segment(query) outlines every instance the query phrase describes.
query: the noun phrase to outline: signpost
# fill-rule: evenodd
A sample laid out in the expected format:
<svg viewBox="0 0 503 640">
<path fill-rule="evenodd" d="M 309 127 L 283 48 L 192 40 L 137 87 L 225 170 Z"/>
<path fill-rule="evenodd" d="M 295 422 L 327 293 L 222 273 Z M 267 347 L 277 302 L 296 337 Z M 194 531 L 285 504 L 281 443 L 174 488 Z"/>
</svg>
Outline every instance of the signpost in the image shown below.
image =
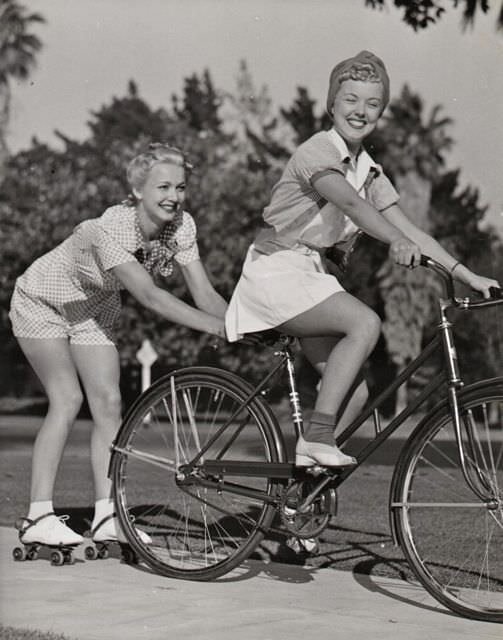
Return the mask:
<svg viewBox="0 0 503 640">
<path fill-rule="evenodd" d="M 145 391 L 151 384 L 151 367 L 158 357 L 157 353 L 148 339 L 144 339 L 142 343 L 141 348 L 137 351 L 136 356 L 141 365 L 141 392 Z M 151 418 L 150 413 L 144 417 L 144 423 L 149 423 Z"/>
</svg>

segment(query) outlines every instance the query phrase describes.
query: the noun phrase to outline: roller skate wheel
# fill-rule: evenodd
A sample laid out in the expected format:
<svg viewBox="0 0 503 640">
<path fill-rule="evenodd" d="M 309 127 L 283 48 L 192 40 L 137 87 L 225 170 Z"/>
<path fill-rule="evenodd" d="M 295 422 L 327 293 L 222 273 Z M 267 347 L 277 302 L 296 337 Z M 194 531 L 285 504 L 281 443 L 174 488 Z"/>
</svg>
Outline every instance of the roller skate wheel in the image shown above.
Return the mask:
<svg viewBox="0 0 503 640">
<path fill-rule="evenodd" d="M 65 560 L 65 556 L 62 551 L 56 550 L 52 552 L 51 553 L 51 565 L 56 566 L 60 566 L 64 564 Z"/>
<path fill-rule="evenodd" d="M 38 552 L 36 549 L 32 549 L 28 551 L 26 555 L 26 559 L 32 561 L 37 560 L 38 556 Z"/>
<path fill-rule="evenodd" d="M 125 563 L 128 564 L 138 564 L 138 560 L 135 552 L 130 547 L 126 546 L 121 546 L 121 551 L 122 557 Z"/>
<path fill-rule="evenodd" d="M 87 546 L 84 551 L 85 558 L 89 560 L 96 560 L 98 557 L 98 553 L 96 549 L 92 546 Z"/>
<path fill-rule="evenodd" d="M 14 548 L 12 553 L 13 555 L 13 559 L 16 561 L 22 561 L 26 560 L 27 556 L 26 550 L 24 548 L 20 547 L 15 547 L 17 548 Z"/>
<path fill-rule="evenodd" d="M 109 550 L 106 544 L 99 544 L 98 546 L 97 557 L 100 559 L 107 559 L 109 556 Z"/>
<path fill-rule="evenodd" d="M 73 555 L 72 551 L 68 551 L 64 552 L 64 563 L 72 565 L 75 564 L 75 559 Z"/>
</svg>

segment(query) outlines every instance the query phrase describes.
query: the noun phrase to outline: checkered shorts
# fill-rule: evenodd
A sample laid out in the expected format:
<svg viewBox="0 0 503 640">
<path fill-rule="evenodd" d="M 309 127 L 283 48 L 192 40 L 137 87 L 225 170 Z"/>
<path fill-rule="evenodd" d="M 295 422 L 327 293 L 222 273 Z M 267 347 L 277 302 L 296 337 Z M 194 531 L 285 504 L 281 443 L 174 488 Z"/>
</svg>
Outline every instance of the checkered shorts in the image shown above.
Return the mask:
<svg viewBox="0 0 503 640">
<path fill-rule="evenodd" d="M 114 267 L 131 262 L 140 261 L 149 273 L 158 273 L 166 277 L 172 273 L 173 261 L 185 265 L 199 258 L 194 221 L 188 212 L 181 211 L 176 220 L 165 227 L 158 238 L 148 242 L 143 236 L 135 207 L 122 205 L 109 207 L 101 217 L 84 221 L 75 228 L 72 235 L 52 250 L 37 259 L 17 280 L 11 303 L 10 317 L 14 335 L 19 338 L 36 338 L 41 339 L 68 338 L 71 343 L 89 345 L 116 344 L 115 328 L 121 309 L 120 292 L 123 286 L 113 271 Z"/>
<path fill-rule="evenodd" d="M 70 322 L 66 319 L 55 309 L 41 299 L 27 294 L 17 286 L 12 297 L 9 317 L 11 321 L 14 335 L 18 338 L 51 339 L 63 338 L 69 340 L 71 344 L 86 345 L 116 345 L 116 336 L 114 328 L 120 311 L 120 300 L 118 296 L 115 304 L 110 304 L 110 297 L 106 307 L 94 317 L 85 319 L 79 322 Z"/>
</svg>

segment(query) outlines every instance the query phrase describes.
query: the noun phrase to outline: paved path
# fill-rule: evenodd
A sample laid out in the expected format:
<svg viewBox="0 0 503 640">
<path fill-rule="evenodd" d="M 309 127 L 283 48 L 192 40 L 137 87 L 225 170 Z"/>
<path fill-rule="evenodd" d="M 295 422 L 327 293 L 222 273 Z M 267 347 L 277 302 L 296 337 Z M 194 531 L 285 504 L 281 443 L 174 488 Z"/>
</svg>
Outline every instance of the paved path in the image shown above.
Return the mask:
<svg viewBox="0 0 503 640">
<path fill-rule="evenodd" d="M 143 567 L 129 566 L 112 557 L 102 561 L 84 561 L 82 547 L 77 552 L 76 564 L 53 568 L 45 558 L 30 562 L 13 562 L 11 552 L 17 541 L 16 531 L 0 527 L 0 622 L 5 625 L 63 633 L 75 640 L 165 640 L 169 639 L 240 640 L 294 640 L 312 638 L 367 640 L 459 640 L 465 639 L 489 640 L 502 638 L 502 626 L 462 619 L 442 609 L 421 588 L 396 580 L 372 577 L 329 569 L 316 569 L 286 564 L 251 562 L 224 579 L 209 584 L 168 579 L 153 574 Z"/>
</svg>

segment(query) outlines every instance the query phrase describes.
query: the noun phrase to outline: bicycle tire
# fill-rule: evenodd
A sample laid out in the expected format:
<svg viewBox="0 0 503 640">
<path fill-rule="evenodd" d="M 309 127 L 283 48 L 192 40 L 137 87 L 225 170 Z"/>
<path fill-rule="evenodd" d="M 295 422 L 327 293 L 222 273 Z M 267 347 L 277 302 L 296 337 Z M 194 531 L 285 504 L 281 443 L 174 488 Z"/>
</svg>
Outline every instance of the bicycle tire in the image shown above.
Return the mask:
<svg viewBox="0 0 503 640">
<path fill-rule="evenodd" d="M 409 439 L 398 462 L 391 503 L 394 524 L 399 543 L 414 573 L 422 585 L 437 601 L 461 616 L 484 621 L 503 622 L 503 378 L 496 378 L 466 388 L 459 396 L 459 406 L 462 425 L 471 424 L 476 437 L 475 444 L 467 458 L 471 470 L 480 469 L 491 486 L 496 502 L 490 507 L 478 498 L 469 487 L 463 476 L 457 451 L 451 415 L 446 405 L 431 413 Z"/>
<path fill-rule="evenodd" d="M 196 482 L 191 486 L 182 485 L 178 482 L 180 465 L 193 459 L 199 450 L 254 390 L 248 383 L 234 374 L 210 367 L 192 367 L 176 371 L 161 378 L 141 395 L 126 417 L 115 441 L 110 468 L 117 515 L 128 541 L 140 559 L 156 573 L 170 577 L 194 580 L 212 580 L 229 572 L 249 557 L 272 522 L 275 512 L 274 506 L 255 499 L 202 487 Z M 236 417 L 206 454 L 207 459 L 222 449 L 224 441 L 230 445 L 223 459 L 281 462 L 286 461 L 283 439 L 272 410 L 263 398 L 258 396 Z M 278 495 L 280 488 L 277 482 L 266 478 L 233 478 L 232 482 L 264 491 L 269 495 Z M 148 455 L 174 462 L 169 469 L 152 463 Z M 149 545 L 142 541 L 138 528 L 153 538 Z M 178 444 L 179 461 L 174 447 L 175 431 Z"/>
</svg>

